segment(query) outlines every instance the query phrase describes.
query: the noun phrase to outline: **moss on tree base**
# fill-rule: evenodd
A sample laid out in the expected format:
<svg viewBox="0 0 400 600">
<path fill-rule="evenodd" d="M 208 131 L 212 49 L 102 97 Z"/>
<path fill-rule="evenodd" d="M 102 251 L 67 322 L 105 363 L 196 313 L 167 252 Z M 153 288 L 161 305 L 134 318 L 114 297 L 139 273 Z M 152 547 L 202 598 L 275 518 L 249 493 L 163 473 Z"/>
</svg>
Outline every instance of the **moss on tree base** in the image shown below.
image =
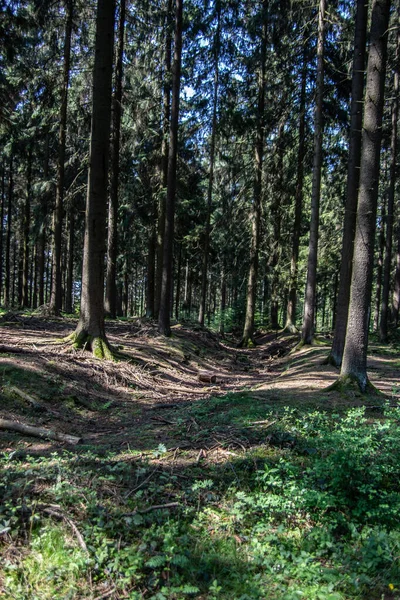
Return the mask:
<svg viewBox="0 0 400 600">
<path fill-rule="evenodd" d="M 377 395 L 382 396 L 383 394 L 367 379 L 365 383 L 361 381 L 354 375 L 341 375 L 335 382 L 326 389 L 326 391 L 338 391 L 344 393 L 348 393 L 353 392 L 360 393 L 364 395 Z"/>
<path fill-rule="evenodd" d="M 117 359 L 117 352 L 113 351 L 105 337 L 99 336 L 90 336 L 86 331 L 76 332 L 76 331 L 64 338 L 64 342 L 71 343 L 72 347 L 77 350 L 79 349 L 91 351 L 95 358 L 109 360 L 113 361 Z"/>
</svg>

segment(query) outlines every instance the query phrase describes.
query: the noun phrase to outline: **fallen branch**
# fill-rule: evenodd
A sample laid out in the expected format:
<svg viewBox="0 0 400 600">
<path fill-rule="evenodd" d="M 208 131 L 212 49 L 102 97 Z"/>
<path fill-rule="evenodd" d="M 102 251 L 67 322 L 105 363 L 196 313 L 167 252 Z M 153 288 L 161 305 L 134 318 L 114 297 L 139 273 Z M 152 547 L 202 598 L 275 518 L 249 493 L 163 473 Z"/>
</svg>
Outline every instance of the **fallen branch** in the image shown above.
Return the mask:
<svg viewBox="0 0 400 600">
<path fill-rule="evenodd" d="M 209 383 L 216 383 L 216 380 L 217 378 L 215 374 L 207 372 L 199 372 L 198 375 L 198 379 L 200 382 Z"/>
<path fill-rule="evenodd" d="M 116 587 L 112 587 L 112 588 L 108 590 L 108 591 L 104 593 L 99 596 L 98 596 L 93 600 L 102 600 L 110 596 L 116 591 Z"/>
<path fill-rule="evenodd" d="M 155 420 L 165 424 L 172 425 L 176 425 L 176 422 L 172 421 L 169 420 L 162 417 L 154 416 L 150 418 L 152 419 L 150 420 Z"/>
<path fill-rule="evenodd" d="M 26 425 L 18 422 L 0 419 L 0 429 L 5 430 L 9 430 L 36 437 L 64 442 L 75 445 L 81 442 L 81 438 L 72 435 L 66 434 L 52 430 Z"/>
<path fill-rule="evenodd" d="M 87 547 L 82 535 L 73 521 L 68 517 L 64 514 L 56 510 L 51 507 L 44 507 L 43 512 L 58 519 L 63 520 L 68 523 L 75 535 L 82 550 L 86 553 L 88 553 Z"/>
<path fill-rule="evenodd" d="M 0 345 L 0 354 L 18 354 L 29 353 L 29 350 L 17 347 L 8 346 Z"/>
<path fill-rule="evenodd" d="M 268 427 L 269 427 L 276 423 L 277 422 L 276 420 L 272 421 L 264 420 L 260 420 L 262 421 L 257 421 L 251 422 L 250 426 L 260 425 L 264 425 Z"/>
<path fill-rule="evenodd" d="M 13 393 L 21 398 L 29 404 L 36 410 L 45 411 L 47 411 L 47 408 L 45 407 L 40 403 L 33 397 L 22 390 L 15 386 L 13 386 L 9 388 L 9 392 Z"/>
<path fill-rule="evenodd" d="M 164 509 L 177 507 L 181 506 L 179 502 L 170 502 L 172 503 L 168 503 L 159 505 L 154 505 L 149 507 L 145 509 L 140 509 L 138 512 L 142 514 L 147 513 L 154 510 Z"/>
</svg>

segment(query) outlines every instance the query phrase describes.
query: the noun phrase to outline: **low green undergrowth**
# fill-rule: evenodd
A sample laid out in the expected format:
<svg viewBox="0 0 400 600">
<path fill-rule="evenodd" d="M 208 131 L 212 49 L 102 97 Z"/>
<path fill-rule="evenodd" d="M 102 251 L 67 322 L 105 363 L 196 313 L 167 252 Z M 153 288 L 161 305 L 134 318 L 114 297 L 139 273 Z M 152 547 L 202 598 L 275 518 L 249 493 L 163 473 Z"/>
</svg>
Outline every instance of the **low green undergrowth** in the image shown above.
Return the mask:
<svg viewBox="0 0 400 600">
<path fill-rule="evenodd" d="M 190 598 L 244 600 L 327 600 L 400 598 L 400 409 L 387 406 L 382 414 L 372 417 L 363 408 L 349 409 L 338 414 L 318 410 L 263 406 L 263 416 L 272 423 L 264 431 L 260 425 L 257 444 L 248 449 L 225 453 L 223 460 L 210 451 L 206 460 L 198 460 L 185 453 L 178 454 L 162 445 L 142 455 L 133 452 L 97 454 L 95 449 L 36 458 L 7 452 L 0 457 L 1 479 L 0 535 L 2 555 L 0 581 L 4 597 L 18 600 L 95 598 L 111 592 L 107 597 L 157 600 Z M 191 414 L 200 427 L 240 421 L 240 399 L 246 412 L 252 404 L 244 394 L 231 407 L 225 399 L 216 399 L 207 407 L 212 410 L 212 419 L 200 402 L 194 403 Z"/>
</svg>

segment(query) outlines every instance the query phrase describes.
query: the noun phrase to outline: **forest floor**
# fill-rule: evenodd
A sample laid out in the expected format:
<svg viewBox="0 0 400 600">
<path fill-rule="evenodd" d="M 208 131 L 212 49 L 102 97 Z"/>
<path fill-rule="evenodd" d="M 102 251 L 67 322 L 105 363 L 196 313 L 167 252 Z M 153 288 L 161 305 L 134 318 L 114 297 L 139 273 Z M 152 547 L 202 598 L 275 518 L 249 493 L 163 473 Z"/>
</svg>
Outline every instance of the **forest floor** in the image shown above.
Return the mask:
<svg viewBox="0 0 400 600">
<path fill-rule="evenodd" d="M 73 331 L 77 321 L 8 313 L 0 317 L 1 418 L 80 437 L 81 442 L 75 446 L 0 430 L 0 551 L 5 567 L 0 570 L 0 597 L 20 599 L 181 598 L 295 599 L 400 598 L 400 529 L 393 526 L 400 514 L 400 360 L 397 347 L 372 344 L 368 374 L 380 394 L 364 397 L 356 391 L 345 394 L 327 389 L 337 376 L 337 370 L 322 363 L 328 352 L 328 343 L 292 353 L 296 336 L 260 335 L 256 349 L 244 350 L 205 329 L 176 324 L 169 340 L 157 334 L 155 326 L 146 321 L 109 321 L 106 328 L 109 341 L 125 355 L 119 362 L 99 361 L 83 350 L 75 351 L 60 341 Z M 360 474 L 365 471 L 375 473 L 370 481 Z M 316 532 L 327 529 L 322 540 Z"/>
</svg>

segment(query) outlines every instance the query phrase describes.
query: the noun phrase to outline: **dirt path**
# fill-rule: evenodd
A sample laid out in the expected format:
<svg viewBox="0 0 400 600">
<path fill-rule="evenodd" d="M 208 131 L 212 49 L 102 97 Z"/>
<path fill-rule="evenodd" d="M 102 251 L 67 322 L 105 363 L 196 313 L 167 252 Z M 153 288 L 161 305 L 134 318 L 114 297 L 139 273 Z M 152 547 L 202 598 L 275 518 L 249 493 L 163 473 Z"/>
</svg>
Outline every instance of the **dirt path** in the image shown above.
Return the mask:
<svg viewBox="0 0 400 600">
<path fill-rule="evenodd" d="M 167 439 L 165 409 L 220 395 L 248 390 L 256 402 L 277 395 L 282 402 L 289 396 L 303 402 L 319 399 L 341 404 L 344 399 L 337 393 L 328 393 L 324 390 L 338 376 L 335 369 L 321 364 L 328 349 L 319 347 L 304 349 L 293 356 L 286 355 L 295 342 L 293 337 L 277 339 L 275 335 L 262 337 L 262 345 L 252 350 L 239 350 L 232 344 L 220 342 L 217 336 L 205 330 L 177 326 L 173 328 L 173 336 L 168 339 L 158 335 L 154 326 L 133 322 L 111 322 L 106 325 L 110 342 L 121 349 L 129 360 L 117 362 L 98 361 L 85 351 L 76 352 L 56 341 L 72 332 L 76 324 L 73 320 L 49 319 L 19 316 L 2 318 L 1 329 L 0 366 L 2 393 L 1 417 L 50 428 L 82 437 L 85 444 L 116 448 L 133 440 L 136 448 L 147 447 L 156 440 Z M 400 372 L 395 358 L 376 356 L 370 359 L 371 379 L 377 387 L 395 401 L 399 400 Z M 59 445 L 2 431 L 0 437 L 0 449 L 30 448 L 37 451 L 48 450 Z M 42 406 L 42 411 L 34 410 L 13 392 L 16 387 L 33 396 Z M 199 374 L 216 377 L 209 383 L 199 380 Z"/>
</svg>

